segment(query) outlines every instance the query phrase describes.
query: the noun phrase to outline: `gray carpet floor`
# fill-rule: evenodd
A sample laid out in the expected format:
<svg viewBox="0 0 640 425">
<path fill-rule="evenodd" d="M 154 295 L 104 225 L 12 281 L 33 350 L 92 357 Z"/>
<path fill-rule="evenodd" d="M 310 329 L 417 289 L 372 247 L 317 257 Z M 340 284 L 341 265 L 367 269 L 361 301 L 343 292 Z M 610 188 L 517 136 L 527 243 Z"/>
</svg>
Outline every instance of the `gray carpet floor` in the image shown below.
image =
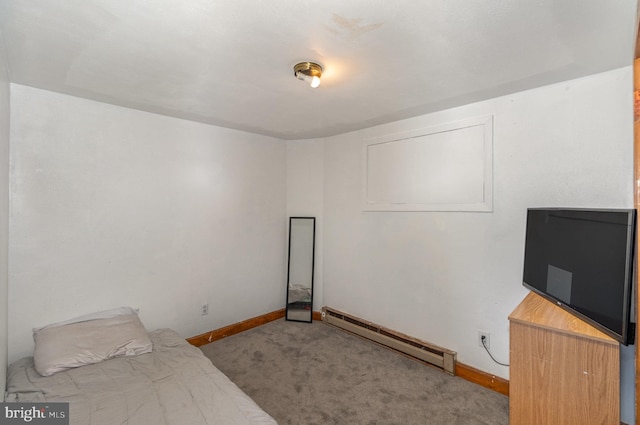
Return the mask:
<svg viewBox="0 0 640 425">
<path fill-rule="evenodd" d="M 281 425 L 328 425 L 332 424 L 367 425 L 459 425 L 508 425 L 508 397 L 417 362 L 378 345 L 320 322 L 308 323 L 291 322 L 281 319 L 200 347 L 202 351 L 223 372 Z"/>
</svg>

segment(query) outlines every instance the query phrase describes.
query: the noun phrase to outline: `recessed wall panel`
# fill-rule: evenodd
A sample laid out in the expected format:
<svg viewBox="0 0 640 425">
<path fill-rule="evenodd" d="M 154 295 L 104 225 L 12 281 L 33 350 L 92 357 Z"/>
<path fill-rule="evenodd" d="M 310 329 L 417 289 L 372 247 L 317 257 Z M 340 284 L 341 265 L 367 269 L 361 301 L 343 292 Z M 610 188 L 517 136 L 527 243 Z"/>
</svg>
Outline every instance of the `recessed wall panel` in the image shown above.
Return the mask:
<svg viewBox="0 0 640 425">
<path fill-rule="evenodd" d="M 405 133 L 392 135 L 365 141 L 364 150 L 364 187 L 363 194 L 365 210 L 398 211 L 426 210 L 443 211 L 490 211 L 492 203 L 492 117 L 484 117 Z"/>
</svg>

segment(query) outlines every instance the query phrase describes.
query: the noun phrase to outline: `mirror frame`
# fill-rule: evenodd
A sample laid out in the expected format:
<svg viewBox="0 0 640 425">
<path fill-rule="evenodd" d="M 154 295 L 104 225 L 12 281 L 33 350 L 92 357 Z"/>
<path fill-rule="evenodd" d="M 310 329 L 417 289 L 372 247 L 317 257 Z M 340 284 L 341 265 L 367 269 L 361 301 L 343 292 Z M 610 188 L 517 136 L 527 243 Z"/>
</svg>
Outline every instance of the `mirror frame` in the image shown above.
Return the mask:
<svg viewBox="0 0 640 425">
<path fill-rule="evenodd" d="M 311 323 L 313 320 L 313 293 L 314 285 L 315 263 L 315 231 L 316 217 L 289 217 L 289 224 L 288 247 L 287 275 L 286 290 L 286 296 L 285 319 L 289 321 L 306 322 Z M 292 261 L 292 231 L 293 225 L 295 220 L 310 220 L 312 224 L 311 265 L 310 288 L 310 299 L 308 303 L 304 301 L 304 311 L 308 309 L 309 315 L 308 321 L 304 318 L 294 316 L 290 310 L 294 310 L 291 306 L 293 302 L 290 303 L 290 282 L 292 267 L 291 259 Z"/>
</svg>

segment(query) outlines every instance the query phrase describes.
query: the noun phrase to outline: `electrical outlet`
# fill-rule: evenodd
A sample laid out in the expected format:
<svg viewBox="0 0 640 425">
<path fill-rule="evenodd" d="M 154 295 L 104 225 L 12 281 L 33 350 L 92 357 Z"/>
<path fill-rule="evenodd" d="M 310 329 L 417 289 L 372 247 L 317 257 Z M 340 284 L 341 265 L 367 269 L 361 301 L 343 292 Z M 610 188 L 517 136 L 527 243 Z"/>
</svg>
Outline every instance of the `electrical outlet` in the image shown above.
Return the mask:
<svg viewBox="0 0 640 425">
<path fill-rule="evenodd" d="M 201 315 L 203 316 L 208 315 L 208 308 L 209 308 L 208 304 L 205 304 L 201 305 Z"/>
<path fill-rule="evenodd" d="M 478 331 L 478 345 L 483 348 L 486 347 L 486 349 L 490 349 L 490 333 L 488 332 L 482 331 Z M 483 342 L 483 337 L 484 339 L 484 345 Z"/>
</svg>

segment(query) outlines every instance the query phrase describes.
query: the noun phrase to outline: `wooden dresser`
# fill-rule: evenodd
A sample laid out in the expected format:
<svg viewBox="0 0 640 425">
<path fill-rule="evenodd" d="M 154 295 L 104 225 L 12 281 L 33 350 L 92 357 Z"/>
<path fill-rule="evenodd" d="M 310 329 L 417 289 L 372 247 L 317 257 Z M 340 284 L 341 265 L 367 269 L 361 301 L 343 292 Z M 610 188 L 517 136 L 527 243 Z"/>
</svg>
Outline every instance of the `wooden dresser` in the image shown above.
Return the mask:
<svg viewBox="0 0 640 425">
<path fill-rule="evenodd" d="M 619 343 L 585 322 L 538 295 L 531 292 L 509 316 L 510 324 L 510 425 L 620 425 L 620 364 Z"/>
</svg>

